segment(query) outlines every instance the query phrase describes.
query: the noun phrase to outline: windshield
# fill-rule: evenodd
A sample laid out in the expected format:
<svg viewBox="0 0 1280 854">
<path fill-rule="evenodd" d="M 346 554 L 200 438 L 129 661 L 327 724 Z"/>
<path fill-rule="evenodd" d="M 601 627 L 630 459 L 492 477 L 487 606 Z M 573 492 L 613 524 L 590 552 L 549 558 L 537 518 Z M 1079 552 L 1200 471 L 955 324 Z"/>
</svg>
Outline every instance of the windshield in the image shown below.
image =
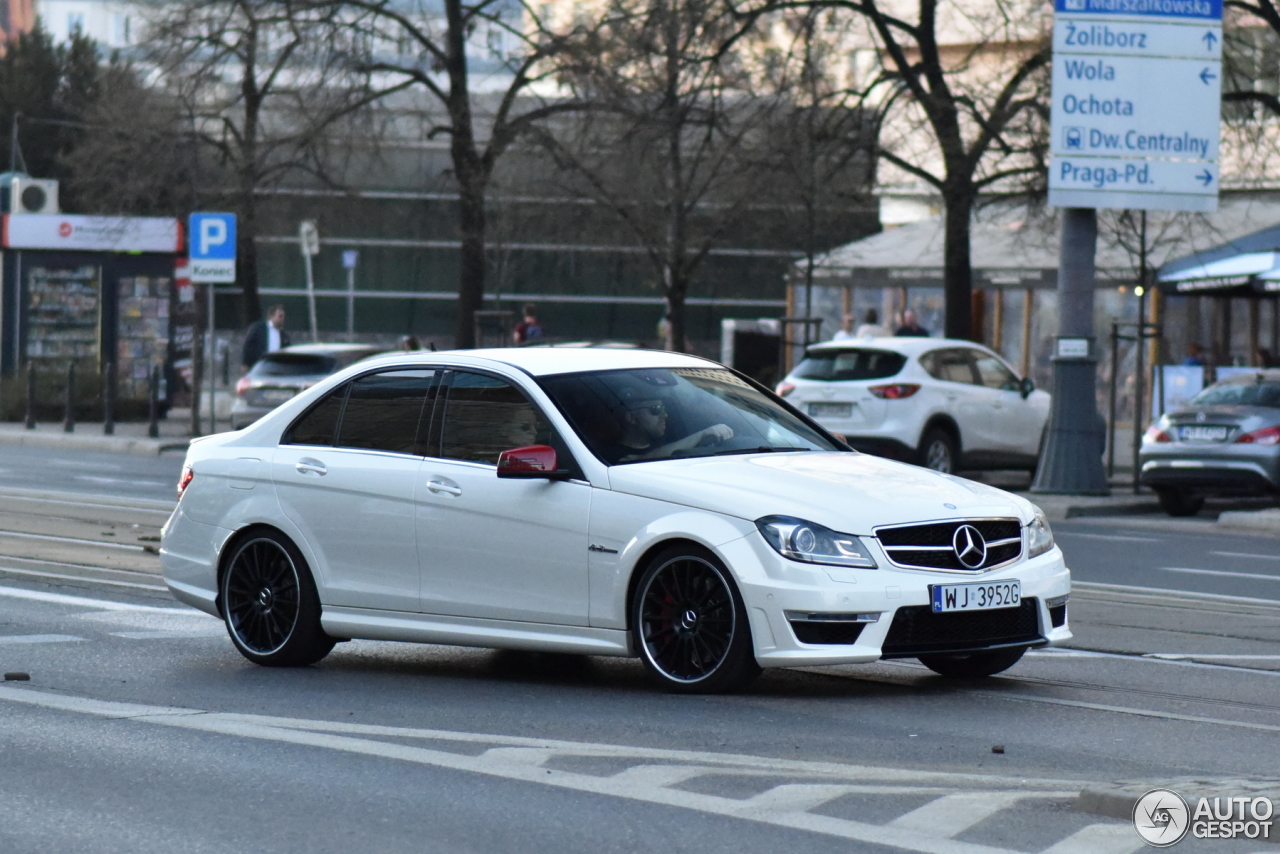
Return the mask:
<svg viewBox="0 0 1280 854">
<path fill-rule="evenodd" d="M 1251 406 L 1280 408 L 1280 383 L 1255 382 L 1243 383 L 1236 382 L 1216 385 L 1202 391 L 1191 400 L 1189 406 Z"/>
<path fill-rule="evenodd" d="M 906 356 L 895 352 L 875 349 L 863 349 L 831 350 L 809 350 L 793 373 L 796 378 L 825 381 L 871 380 L 891 377 L 898 373 L 906 362 Z"/>
<path fill-rule="evenodd" d="M 647 369 L 568 374 L 543 378 L 540 383 L 594 454 L 608 465 L 663 459 L 684 458 L 771 451 L 823 451 L 842 450 L 820 432 L 734 374 L 724 369 L 687 368 L 683 369 Z"/>
</svg>

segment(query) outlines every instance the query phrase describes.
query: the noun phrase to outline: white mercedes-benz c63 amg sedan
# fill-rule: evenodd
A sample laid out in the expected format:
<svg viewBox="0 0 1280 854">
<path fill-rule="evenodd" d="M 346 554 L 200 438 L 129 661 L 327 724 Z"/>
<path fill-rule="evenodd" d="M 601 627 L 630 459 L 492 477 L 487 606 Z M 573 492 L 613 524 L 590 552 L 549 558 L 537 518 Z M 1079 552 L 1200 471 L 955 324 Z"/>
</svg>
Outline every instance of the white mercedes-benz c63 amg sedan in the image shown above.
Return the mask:
<svg viewBox="0 0 1280 854">
<path fill-rule="evenodd" d="M 872 662 L 884 658 L 915 658 L 943 675 L 977 677 L 1005 671 L 1029 648 L 1065 642 L 1070 575 L 1043 514 L 1022 498 L 978 483 L 856 452 L 764 388 L 712 361 L 667 352 L 546 348 L 406 353 L 366 360 L 328 378 L 243 430 L 197 439 L 190 447 L 179 486 L 180 501 L 163 531 L 161 554 L 166 582 L 176 598 L 223 619 L 233 644 L 247 659 L 263 665 L 300 666 L 318 662 L 341 640 L 360 638 L 638 657 L 657 680 L 673 691 L 708 692 L 740 689 L 763 668 Z"/>
</svg>

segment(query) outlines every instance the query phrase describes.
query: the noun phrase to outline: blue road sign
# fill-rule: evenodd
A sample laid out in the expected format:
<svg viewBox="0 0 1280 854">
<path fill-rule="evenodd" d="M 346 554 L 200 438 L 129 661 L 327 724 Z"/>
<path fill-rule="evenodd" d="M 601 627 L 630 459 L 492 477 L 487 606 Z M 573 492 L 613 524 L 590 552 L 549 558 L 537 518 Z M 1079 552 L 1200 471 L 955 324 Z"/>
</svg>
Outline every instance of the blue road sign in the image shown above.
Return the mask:
<svg viewBox="0 0 1280 854">
<path fill-rule="evenodd" d="M 189 238 L 190 281 L 197 283 L 226 283 L 235 281 L 236 237 L 236 215 L 229 213 L 212 213 L 202 212 L 189 215 Z"/>
</svg>

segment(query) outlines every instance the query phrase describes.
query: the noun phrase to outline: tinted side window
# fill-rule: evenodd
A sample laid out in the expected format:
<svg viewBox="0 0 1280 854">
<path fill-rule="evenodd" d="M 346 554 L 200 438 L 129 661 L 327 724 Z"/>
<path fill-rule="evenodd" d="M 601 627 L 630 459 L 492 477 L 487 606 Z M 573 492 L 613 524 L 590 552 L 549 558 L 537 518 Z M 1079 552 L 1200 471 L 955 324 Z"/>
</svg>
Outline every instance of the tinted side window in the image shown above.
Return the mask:
<svg viewBox="0 0 1280 854">
<path fill-rule="evenodd" d="M 500 379 L 466 372 L 456 372 L 453 377 L 448 396 L 443 424 L 441 456 L 446 458 L 496 464 L 500 452 L 516 447 L 551 443 L 551 427 L 520 390 Z"/>
<path fill-rule="evenodd" d="M 418 454 L 418 432 L 428 388 L 433 381 L 434 371 L 422 369 L 391 371 L 364 376 L 352 381 L 338 435 L 337 446 L 411 454 Z"/>
<path fill-rule="evenodd" d="M 944 349 L 930 352 L 921 357 L 921 364 L 930 375 L 939 380 L 960 383 L 977 384 L 968 358 L 963 350 L 955 349 Z"/>
<path fill-rule="evenodd" d="M 1017 377 L 996 357 L 973 349 L 970 353 L 973 359 L 975 367 L 981 380 L 981 384 L 989 388 L 1008 390 L 1017 390 L 1019 386 Z"/>
<path fill-rule="evenodd" d="M 346 383 L 333 391 L 310 409 L 285 433 L 281 440 L 281 444 L 324 445 L 332 445 L 350 383 Z"/>
</svg>

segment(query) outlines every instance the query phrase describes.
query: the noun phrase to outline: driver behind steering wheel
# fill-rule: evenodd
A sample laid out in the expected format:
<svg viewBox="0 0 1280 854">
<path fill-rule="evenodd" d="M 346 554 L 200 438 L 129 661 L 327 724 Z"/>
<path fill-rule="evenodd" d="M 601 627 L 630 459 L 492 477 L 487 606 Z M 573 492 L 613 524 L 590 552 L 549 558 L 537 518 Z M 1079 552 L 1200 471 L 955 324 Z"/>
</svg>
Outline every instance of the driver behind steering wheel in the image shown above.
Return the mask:
<svg viewBox="0 0 1280 854">
<path fill-rule="evenodd" d="M 668 457 L 681 451 L 690 450 L 705 444 L 718 444 L 733 436 L 734 432 L 728 425 L 721 423 L 710 426 L 675 441 L 659 444 L 667 432 L 668 414 L 665 401 L 659 397 L 638 398 L 624 399 L 625 411 L 620 419 L 624 430 L 617 442 L 624 450 L 620 462 Z"/>
</svg>

